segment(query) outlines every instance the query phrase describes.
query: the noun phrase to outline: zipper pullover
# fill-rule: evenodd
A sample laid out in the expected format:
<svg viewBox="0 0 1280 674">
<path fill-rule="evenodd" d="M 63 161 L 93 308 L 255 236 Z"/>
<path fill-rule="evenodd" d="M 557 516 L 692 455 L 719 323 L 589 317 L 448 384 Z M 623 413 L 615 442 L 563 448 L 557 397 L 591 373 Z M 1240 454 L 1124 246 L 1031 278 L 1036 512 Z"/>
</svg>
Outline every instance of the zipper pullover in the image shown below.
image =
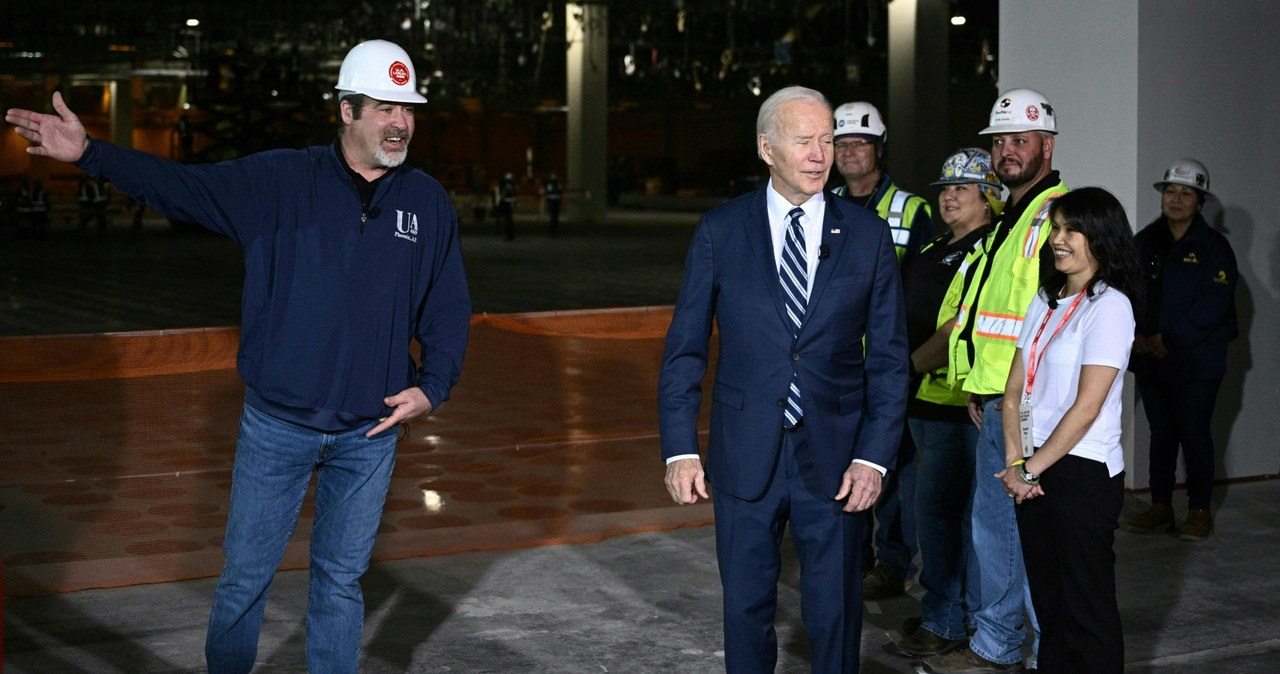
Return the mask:
<svg viewBox="0 0 1280 674">
<path fill-rule="evenodd" d="M 245 272 L 238 370 L 247 386 L 246 401 L 278 417 L 323 431 L 346 430 L 391 413 L 381 400 L 416 383 L 436 409 L 446 400 L 458 377 L 467 341 L 471 309 L 454 210 L 441 184 L 423 172 L 403 166 L 391 170 L 375 184 L 372 212 L 365 208 L 334 144 L 297 150 L 273 150 L 214 164 L 184 164 L 92 139 L 77 166 L 93 176 L 108 179 L 122 192 L 143 200 L 161 215 L 196 223 L 234 239 L 244 252 Z M 409 344 L 415 337 L 422 346 L 421 365 L 415 370 Z"/>
</svg>

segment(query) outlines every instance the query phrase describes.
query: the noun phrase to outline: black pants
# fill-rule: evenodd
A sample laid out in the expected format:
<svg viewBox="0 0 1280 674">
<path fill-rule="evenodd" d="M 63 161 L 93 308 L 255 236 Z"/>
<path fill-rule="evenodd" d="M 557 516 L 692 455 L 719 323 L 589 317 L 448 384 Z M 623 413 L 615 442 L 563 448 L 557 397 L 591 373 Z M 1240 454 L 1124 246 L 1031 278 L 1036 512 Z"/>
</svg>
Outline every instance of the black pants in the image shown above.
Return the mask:
<svg viewBox="0 0 1280 674">
<path fill-rule="evenodd" d="M 1215 467 L 1215 451 L 1211 430 L 1211 422 L 1217 393 L 1222 379 L 1218 378 L 1186 382 L 1168 382 L 1149 376 L 1138 376 L 1137 380 L 1150 430 L 1150 483 L 1153 503 L 1171 504 L 1179 451 L 1182 450 L 1186 467 L 1186 482 L 1190 507 L 1208 510 L 1210 506 Z"/>
<path fill-rule="evenodd" d="M 1041 632 L 1037 670 L 1044 673 L 1089 674 L 1122 673 L 1125 653 L 1116 595 L 1114 537 L 1123 503 L 1123 472 L 1109 478 L 1105 463 L 1069 455 L 1045 471 L 1040 479 L 1045 495 L 1025 502 L 1016 509 L 1019 532 L 1031 595 Z"/>
</svg>

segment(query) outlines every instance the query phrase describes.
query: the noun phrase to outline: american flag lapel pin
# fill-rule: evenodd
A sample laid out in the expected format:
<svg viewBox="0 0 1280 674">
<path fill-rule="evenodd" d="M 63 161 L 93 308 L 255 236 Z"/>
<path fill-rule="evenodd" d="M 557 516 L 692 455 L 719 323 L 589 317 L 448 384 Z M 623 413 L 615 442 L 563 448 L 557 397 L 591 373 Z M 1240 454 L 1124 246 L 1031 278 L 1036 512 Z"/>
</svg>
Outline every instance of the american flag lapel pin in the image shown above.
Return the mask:
<svg viewBox="0 0 1280 674">
<path fill-rule="evenodd" d="M 834 228 L 830 230 L 831 235 L 832 234 L 840 234 L 842 230 L 838 228 Z"/>
</svg>

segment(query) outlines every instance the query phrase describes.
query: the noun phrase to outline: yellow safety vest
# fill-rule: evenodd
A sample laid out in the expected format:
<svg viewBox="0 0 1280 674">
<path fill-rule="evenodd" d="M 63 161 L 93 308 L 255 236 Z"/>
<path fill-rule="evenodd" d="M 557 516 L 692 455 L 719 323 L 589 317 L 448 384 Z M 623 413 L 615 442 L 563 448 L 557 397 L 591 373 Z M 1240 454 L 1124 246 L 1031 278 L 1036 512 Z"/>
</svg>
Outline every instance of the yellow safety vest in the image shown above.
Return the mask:
<svg viewBox="0 0 1280 674">
<path fill-rule="evenodd" d="M 949 380 L 948 369 L 944 367 L 934 371 L 924 373 L 915 397 L 920 400 L 940 405 L 963 406 L 967 404 L 967 394 L 958 386 Z M 979 256 L 983 254 L 984 237 L 976 240 L 953 277 L 938 311 L 935 328 L 939 328 L 957 314 L 966 273 L 975 253 Z M 922 253 L 944 237 L 939 237 L 922 248 Z"/>
<path fill-rule="evenodd" d="M 996 251 L 987 249 L 1006 224 L 1002 223 L 985 238 L 981 252 L 975 251 L 967 257 L 961 269 L 966 273 L 973 268 L 975 279 L 986 279 L 981 283 L 970 283 L 964 289 L 957 314 L 957 321 L 949 342 L 948 382 L 954 384 L 963 379 L 963 391 L 987 395 L 1003 392 L 1026 311 L 1039 288 L 1039 252 L 1050 235 L 1049 208 L 1053 200 L 1068 191 L 1060 180 L 1056 185 L 1038 195 L 1027 207 Z M 974 321 L 971 345 L 960 337 L 970 320 Z"/>
<path fill-rule="evenodd" d="M 912 193 L 900 189 L 890 181 L 885 193 L 876 204 L 876 213 L 889 224 L 891 236 L 895 245 L 895 251 L 898 263 L 901 265 L 906 255 L 915 215 L 922 205 L 931 220 L 931 208 L 925 199 Z M 834 189 L 834 193 L 842 197 L 847 194 L 848 186 L 844 184 Z"/>
</svg>

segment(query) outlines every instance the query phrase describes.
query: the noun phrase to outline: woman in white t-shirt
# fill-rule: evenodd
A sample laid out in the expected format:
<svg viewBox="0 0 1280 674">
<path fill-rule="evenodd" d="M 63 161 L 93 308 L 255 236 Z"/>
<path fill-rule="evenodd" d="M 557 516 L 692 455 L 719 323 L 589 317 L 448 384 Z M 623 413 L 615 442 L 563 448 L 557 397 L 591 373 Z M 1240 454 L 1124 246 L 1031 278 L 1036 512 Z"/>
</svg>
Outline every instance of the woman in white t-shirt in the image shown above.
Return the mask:
<svg viewBox="0 0 1280 674">
<path fill-rule="evenodd" d="M 1014 501 L 1031 596 L 1042 629 L 1038 663 L 1040 672 L 1122 672 L 1123 640 L 1115 592 L 1113 542 L 1123 501 L 1123 457 L 1121 445 L 1121 395 L 1135 321 L 1131 301 L 1139 279 L 1136 253 L 1127 217 L 1115 197 L 1102 188 L 1081 188 L 1059 197 L 1051 208 L 1054 271 L 1047 276 L 1027 312 L 1006 387 L 1003 410 L 1007 468 L 997 475 Z"/>
</svg>

